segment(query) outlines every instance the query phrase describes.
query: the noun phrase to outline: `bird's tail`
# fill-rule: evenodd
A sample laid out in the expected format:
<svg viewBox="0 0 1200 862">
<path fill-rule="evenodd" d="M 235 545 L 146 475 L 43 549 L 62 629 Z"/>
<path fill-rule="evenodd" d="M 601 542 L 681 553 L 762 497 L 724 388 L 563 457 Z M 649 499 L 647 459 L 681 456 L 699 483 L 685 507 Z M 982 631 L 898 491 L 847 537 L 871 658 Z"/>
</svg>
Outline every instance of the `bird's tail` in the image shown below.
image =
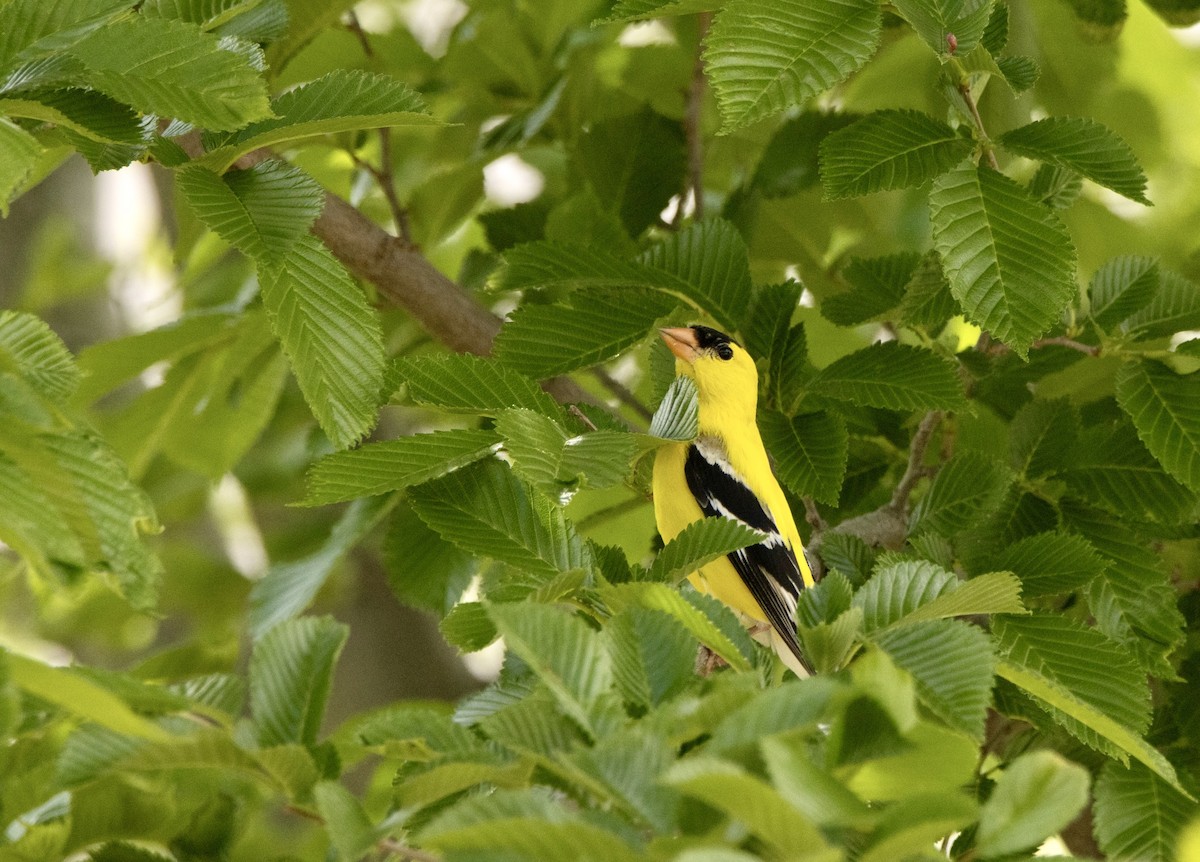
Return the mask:
<svg viewBox="0 0 1200 862">
<path fill-rule="evenodd" d="M 798 648 L 791 643 L 772 626 L 767 625 L 757 630 L 751 629 L 752 638 L 774 650 L 786 666 L 795 673 L 797 677 L 804 679 L 813 675 L 814 671 L 805 657 L 799 652 Z"/>
</svg>

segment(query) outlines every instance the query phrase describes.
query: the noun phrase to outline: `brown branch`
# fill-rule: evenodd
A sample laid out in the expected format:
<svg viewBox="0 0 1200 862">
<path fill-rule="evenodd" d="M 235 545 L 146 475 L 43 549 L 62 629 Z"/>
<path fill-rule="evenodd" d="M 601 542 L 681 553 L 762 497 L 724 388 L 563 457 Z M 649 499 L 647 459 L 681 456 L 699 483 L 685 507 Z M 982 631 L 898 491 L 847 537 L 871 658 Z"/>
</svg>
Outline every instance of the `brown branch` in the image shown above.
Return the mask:
<svg viewBox="0 0 1200 862">
<path fill-rule="evenodd" d="M 907 512 L 908 499 L 917 482 L 931 472 L 924 465 L 924 458 L 933 432 L 943 417 L 942 411 L 930 411 L 921 421 L 911 441 L 906 471 L 897 485 L 888 506 L 899 513 Z"/>
<path fill-rule="evenodd" d="M 322 211 L 311 230 L 352 273 L 375 286 L 381 297 L 404 310 L 433 338 L 456 352 L 489 355 L 493 341 L 501 326 L 501 320 L 483 306 L 466 290 L 440 272 L 409 243 L 389 234 L 340 197 L 326 191 Z M 568 377 L 560 376 L 542 382 L 543 388 L 561 403 L 586 402 L 607 408 Z M 199 133 L 193 132 L 175 140 L 193 159 L 203 154 Z M 274 156 L 269 150 L 260 149 L 239 158 L 233 166 L 244 170 Z"/>
<path fill-rule="evenodd" d="M 630 390 L 600 367 L 591 368 L 592 375 L 622 403 L 629 407 L 642 418 L 648 421 L 653 419 L 653 412 Z"/>
<path fill-rule="evenodd" d="M 701 113 L 706 82 L 703 58 L 704 41 L 713 13 L 703 13 L 699 16 L 697 44 L 692 76 L 686 99 L 684 126 L 688 167 L 688 182 L 693 198 L 693 218 L 700 221 L 704 215 L 703 184 L 703 140 L 701 124 Z M 675 226 L 681 225 L 686 194 L 681 198 L 674 218 Z"/>
<path fill-rule="evenodd" d="M 1086 354 L 1092 356 L 1098 356 L 1101 351 L 1100 345 L 1088 345 L 1065 336 L 1055 336 L 1040 339 L 1032 343 L 1031 347 L 1035 349 L 1048 346 L 1063 346 Z"/>
</svg>

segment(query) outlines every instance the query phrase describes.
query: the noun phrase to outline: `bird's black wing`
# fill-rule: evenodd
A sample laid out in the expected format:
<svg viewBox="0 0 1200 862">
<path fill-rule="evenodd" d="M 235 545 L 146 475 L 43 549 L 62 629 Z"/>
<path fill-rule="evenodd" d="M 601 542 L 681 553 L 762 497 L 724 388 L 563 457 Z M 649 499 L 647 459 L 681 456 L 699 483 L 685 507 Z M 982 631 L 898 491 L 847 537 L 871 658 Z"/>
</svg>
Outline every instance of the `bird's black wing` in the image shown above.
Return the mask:
<svg viewBox="0 0 1200 862">
<path fill-rule="evenodd" d="M 728 554 L 728 558 L 775 630 L 800 663 L 811 672 L 811 667 L 801 650 L 796 631 L 795 610 L 800 590 L 805 586 L 795 553 L 780 532 L 774 520 L 758 498 L 734 471 L 721 448 L 698 441 L 689 447 L 684 468 L 687 485 L 705 516 L 731 518 L 767 534 L 764 541 Z"/>
</svg>

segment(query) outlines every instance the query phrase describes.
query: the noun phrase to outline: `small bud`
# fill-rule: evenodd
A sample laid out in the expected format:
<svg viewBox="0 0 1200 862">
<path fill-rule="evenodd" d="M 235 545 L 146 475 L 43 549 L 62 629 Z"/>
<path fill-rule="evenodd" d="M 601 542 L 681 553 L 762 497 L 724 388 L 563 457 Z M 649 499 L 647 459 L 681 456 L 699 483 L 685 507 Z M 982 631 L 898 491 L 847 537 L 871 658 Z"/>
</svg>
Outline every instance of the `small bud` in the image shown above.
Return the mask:
<svg viewBox="0 0 1200 862">
<path fill-rule="evenodd" d="M 948 53 L 952 55 L 956 53 L 957 49 L 957 37 L 952 33 L 947 33 L 945 38 L 948 48 Z"/>
</svg>

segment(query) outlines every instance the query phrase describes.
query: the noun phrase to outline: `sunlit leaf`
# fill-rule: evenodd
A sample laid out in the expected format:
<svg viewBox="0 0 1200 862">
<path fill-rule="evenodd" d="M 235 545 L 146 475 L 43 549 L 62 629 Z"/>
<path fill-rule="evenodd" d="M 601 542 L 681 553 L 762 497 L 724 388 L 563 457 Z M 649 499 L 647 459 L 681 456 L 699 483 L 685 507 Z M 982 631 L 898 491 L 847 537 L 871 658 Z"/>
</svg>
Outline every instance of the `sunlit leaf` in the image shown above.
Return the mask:
<svg viewBox="0 0 1200 862">
<path fill-rule="evenodd" d="M 893 342 L 875 344 L 839 359 L 819 372 L 807 385 L 810 390 L 820 395 L 861 405 L 896 410 L 955 408 L 963 403 L 962 385 L 953 365 L 930 351 Z"/>
<path fill-rule="evenodd" d="M 707 73 L 718 98 L 725 133 L 805 102 L 838 83 L 865 64 L 875 50 L 880 37 L 881 21 L 878 4 L 857 0 L 785 0 L 779 3 L 762 0 L 733 0 L 725 5 L 709 33 L 704 58 Z"/>
<path fill-rule="evenodd" d="M 1017 184 L 995 170 L 966 162 L 935 180 L 930 199 L 934 246 L 940 255 L 953 293 L 969 319 L 1023 355 L 1034 339 L 1048 330 L 1076 291 L 1074 280 L 1075 250 L 1060 219 L 1030 198 Z"/>
<path fill-rule="evenodd" d="M 982 858 L 1002 856 L 1037 847 L 1048 837 L 1056 834 L 1070 823 L 1087 803 L 1090 777 L 1084 768 L 1066 760 L 1055 752 L 1042 750 L 1027 753 L 1006 764 L 991 795 L 982 807 L 976 847 Z"/>
<path fill-rule="evenodd" d="M 429 481 L 479 460 L 496 451 L 501 441 L 493 431 L 464 429 L 415 435 L 394 440 L 370 443 L 351 451 L 328 455 L 314 463 L 308 474 L 308 492 L 303 501 L 305 505 L 321 505 L 377 495 Z"/>
<path fill-rule="evenodd" d="M 954 166 L 971 151 L 971 143 L 943 122 L 921 112 L 909 110 L 881 110 L 870 114 L 844 128 L 829 134 L 821 143 L 821 176 L 826 198 L 831 200 L 920 185 Z"/>
<path fill-rule="evenodd" d="M 363 293 L 321 243 L 310 235 L 298 239 L 295 250 L 276 266 L 268 267 L 260 278 L 264 305 L 306 400 L 323 429 L 338 448 L 346 448 L 360 439 L 375 425 L 384 371 L 382 336 L 378 315 L 368 304 Z"/>
<path fill-rule="evenodd" d="M 1145 195 L 1146 178 L 1129 146 L 1113 132 L 1095 120 L 1069 117 L 1050 117 L 1015 129 L 1001 136 L 998 143 L 1013 152 L 1068 168 L 1137 202 L 1150 204 Z"/>
<path fill-rule="evenodd" d="M 1118 402 L 1132 420 L 1142 442 L 1170 474 L 1194 491 L 1200 492 L 1200 374 L 1180 375 L 1160 363 L 1149 361 L 1124 365 L 1118 374 L 1116 386 Z"/>
<path fill-rule="evenodd" d="M 86 67 L 86 79 L 94 88 L 145 113 L 173 117 L 214 130 L 233 130 L 271 115 L 264 79 L 244 58 L 229 50 L 217 37 L 203 32 L 199 27 L 170 19 L 132 16 L 110 22 L 70 47 L 70 54 Z"/>
</svg>

